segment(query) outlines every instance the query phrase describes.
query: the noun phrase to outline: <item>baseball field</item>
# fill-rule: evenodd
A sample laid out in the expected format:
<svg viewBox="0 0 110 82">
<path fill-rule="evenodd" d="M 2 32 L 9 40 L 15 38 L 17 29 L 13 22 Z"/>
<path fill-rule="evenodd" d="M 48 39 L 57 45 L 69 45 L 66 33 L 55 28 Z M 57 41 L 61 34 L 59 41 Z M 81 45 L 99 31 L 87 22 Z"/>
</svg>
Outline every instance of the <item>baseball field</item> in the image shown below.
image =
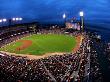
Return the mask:
<svg viewBox="0 0 110 82">
<path fill-rule="evenodd" d="M 40 34 L 38 35 L 33 35 L 26 37 L 23 38 L 15 42 L 9 44 L 1 48 L 0 47 L 0 51 L 4 51 L 12 53 L 20 54 L 24 54 L 37 55 L 42 55 L 46 53 L 62 52 L 71 52 L 75 46 L 76 45 L 76 41 L 75 37 L 67 35 L 63 35 L 62 33 L 62 35 L 52 34 Z"/>
</svg>

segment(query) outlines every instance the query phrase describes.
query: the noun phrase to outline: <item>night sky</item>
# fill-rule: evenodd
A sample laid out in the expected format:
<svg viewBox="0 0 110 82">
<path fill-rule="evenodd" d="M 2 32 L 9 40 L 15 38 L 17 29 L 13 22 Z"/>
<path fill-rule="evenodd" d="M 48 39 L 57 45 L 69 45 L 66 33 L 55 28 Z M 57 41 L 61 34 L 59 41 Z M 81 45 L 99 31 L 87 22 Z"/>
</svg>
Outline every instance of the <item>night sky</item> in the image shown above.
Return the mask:
<svg viewBox="0 0 110 82">
<path fill-rule="evenodd" d="M 92 23 L 90 24 L 94 23 L 95 25 L 95 23 L 99 24 L 97 23 L 104 24 L 108 24 L 109 26 L 110 20 L 110 0 L 0 0 L 0 18 L 6 18 L 19 17 L 23 17 L 24 19 L 24 21 L 33 21 L 37 20 L 35 21 L 46 22 L 59 22 L 63 21 L 62 16 L 63 13 L 66 13 L 68 19 L 69 18 L 74 17 L 74 16 L 77 17 L 79 16 L 79 11 L 83 10 L 85 14 L 85 17 L 86 23 Z"/>
</svg>

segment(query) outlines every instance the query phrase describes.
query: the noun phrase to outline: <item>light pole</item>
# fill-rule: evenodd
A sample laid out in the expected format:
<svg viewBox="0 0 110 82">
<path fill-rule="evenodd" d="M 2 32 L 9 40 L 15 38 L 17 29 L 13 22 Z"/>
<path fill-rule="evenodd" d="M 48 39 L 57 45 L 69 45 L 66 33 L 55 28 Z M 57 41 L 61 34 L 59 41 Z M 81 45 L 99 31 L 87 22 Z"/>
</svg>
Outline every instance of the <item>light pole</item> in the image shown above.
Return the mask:
<svg viewBox="0 0 110 82">
<path fill-rule="evenodd" d="M 64 12 L 63 16 L 64 22 L 64 26 L 66 22 L 66 14 Z"/>
<path fill-rule="evenodd" d="M 79 27 L 83 30 L 81 31 L 84 31 L 84 12 L 82 11 L 81 10 L 79 14 L 80 16 L 81 27 Z"/>
</svg>

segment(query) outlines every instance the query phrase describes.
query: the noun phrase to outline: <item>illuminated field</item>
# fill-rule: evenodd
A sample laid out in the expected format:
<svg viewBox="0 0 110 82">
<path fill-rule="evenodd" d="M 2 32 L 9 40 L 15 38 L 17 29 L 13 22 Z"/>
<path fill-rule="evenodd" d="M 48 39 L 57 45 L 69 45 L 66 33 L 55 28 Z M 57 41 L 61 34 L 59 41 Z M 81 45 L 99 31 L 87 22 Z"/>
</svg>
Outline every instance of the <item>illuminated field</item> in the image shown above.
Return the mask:
<svg viewBox="0 0 110 82">
<path fill-rule="evenodd" d="M 39 35 L 34 35 L 27 37 L 24 38 L 13 43 L 10 43 L 12 44 L 6 46 L 2 48 L 0 48 L 0 51 L 5 51 L 18 54 L 27 54 L 38 55 L 42 55 L 46 53 L 62 52 L 71 52 L 75 46 L 76 45 L 76 41 L 75 37 L 67 35 L 62 35 L 52 34 L 48 34 L 46 35 L 43 34 Z"/>
</svg>

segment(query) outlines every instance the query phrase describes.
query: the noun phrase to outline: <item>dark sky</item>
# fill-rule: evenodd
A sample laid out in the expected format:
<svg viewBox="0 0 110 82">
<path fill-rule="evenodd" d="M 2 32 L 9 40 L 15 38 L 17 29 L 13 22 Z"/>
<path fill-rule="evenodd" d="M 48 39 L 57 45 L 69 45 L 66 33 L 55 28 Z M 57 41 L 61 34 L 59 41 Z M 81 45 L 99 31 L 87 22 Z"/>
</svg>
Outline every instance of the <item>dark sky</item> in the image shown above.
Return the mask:
<svg viewBox="0 0 110 82">
<path fill-rule="evenodd" d="M 74 16 L 78 17 L 79 13 L 79 11 L 83 10 L 85 14 L 85 21 L 86 19 L 89 24 L 89 22 L 92 23 L 98 23 L 102 24 L 104 23 L 109 24 L 110 22 L 110 0 L 0 0 L 0 18 L 6 18 L 19 17 L 23 17 L 25 21 L 30 20 L 30 21 L 37 20 L 41 22 L 55 22 L 59 21 L 57 22 L 63 21 L 62 18 L 62 14 L 65 13 L 66 13 L 67 17 L 70 18 Z"/>
</svg>

